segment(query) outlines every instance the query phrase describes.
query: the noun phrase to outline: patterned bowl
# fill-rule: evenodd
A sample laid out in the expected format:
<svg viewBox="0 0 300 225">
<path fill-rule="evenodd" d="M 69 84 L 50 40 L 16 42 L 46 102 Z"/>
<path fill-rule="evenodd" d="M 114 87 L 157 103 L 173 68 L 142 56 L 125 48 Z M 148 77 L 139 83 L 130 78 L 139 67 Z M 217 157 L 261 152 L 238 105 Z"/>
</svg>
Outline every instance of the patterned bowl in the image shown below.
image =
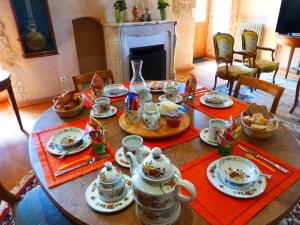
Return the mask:
<svg viewBox="0 0 300 225">
<path fill-rule="evenodd" d="M 82 96 L 81 95 L 81 100 L 80 104 L 76 107 L 70 110 L 59 110 L 55 109 L 54 105 L 53 107 L 53 110 L 62 118 L 68 118 L 76 116 L 81 112 L 84 106 L 84 100 Z"/>
</svg>

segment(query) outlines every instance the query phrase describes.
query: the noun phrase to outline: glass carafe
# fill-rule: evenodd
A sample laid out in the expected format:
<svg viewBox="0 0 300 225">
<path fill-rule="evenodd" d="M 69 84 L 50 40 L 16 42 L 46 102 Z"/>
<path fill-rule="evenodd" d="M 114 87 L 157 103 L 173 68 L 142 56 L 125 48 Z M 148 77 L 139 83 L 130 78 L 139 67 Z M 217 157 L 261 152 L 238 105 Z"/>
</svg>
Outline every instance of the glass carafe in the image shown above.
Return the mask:
<svg viewBox="0 0 300 225">
<path fill-rule="evenodd" d="M 146 89 L 148 88 L 143 77 L 142 76 L 141 69 L 142 71 L 142 65 L 143 61 L 141 60 L 132 60 L 131 63 L 132 64 L 133 76 L 131 80 L 130 86 L 130 90 L 131 92 L 140 93 L 138 92 L 142 89 Z"/>
</svg>

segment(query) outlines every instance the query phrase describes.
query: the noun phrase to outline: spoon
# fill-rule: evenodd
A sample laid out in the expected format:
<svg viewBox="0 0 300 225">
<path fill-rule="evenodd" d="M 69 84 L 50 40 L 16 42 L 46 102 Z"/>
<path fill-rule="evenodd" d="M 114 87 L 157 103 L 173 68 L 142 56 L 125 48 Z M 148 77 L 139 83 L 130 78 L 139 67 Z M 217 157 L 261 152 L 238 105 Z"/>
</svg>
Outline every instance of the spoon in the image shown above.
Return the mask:
<svg viewBox="0 0 300 225">
<path fill-rule="evenodd" d="M 268 179 L 271 179 L 272 177 L 272 175 L 268 174 L 260 173 L 260 176 L 262 176 Z"/>
<path fill-rule="evenodd" d="M 245 157 L 249 159 L 254 160 L 259 163 L 266 168 L 273 172 L 275 172 L 275 170 L 271 167 L 260 160 L 256 158 L 251 154 L 247 153 L 245 153 Z"/>
<path fill-rule="evenodd" d="M 90 157 L 90 155 L 85 155 L 80 158 L 72 162 L 66 164 L 58 168 L 58 170 L 63 170 L 68 167 L 73 165 L 81 161 L 88 160 Z"/>
</svg>

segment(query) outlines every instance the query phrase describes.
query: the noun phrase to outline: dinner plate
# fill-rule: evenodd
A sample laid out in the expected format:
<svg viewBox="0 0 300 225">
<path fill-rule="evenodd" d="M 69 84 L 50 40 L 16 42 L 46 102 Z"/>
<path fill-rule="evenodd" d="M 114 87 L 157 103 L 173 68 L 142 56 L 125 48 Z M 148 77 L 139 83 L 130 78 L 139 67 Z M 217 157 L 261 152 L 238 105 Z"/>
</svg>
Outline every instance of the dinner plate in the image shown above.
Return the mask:
<svg viewBox="0 0 300 225">
<path fill-rule="evenodd" d="M 132 186 L 131 179 L 130 177 L 124 174 L 125 183 L 126 193 L 122 199 L 118 201 L 111 203 L 105 202 L 100 199 L 98 189 L 97 187 L 98 183 L 98 178 L 95 179 L 87 188 L 85 194 L 85 198 L 86 202 L 93 210 L 104 213 L 111 213 L 116 212 L 122 210 L 127 207 L 134 201 L 133 192 L 131 186 Z"/>
<path fill-rule="evenodd" d="M 99 114 L 94 113 L 94 112 L 92 109 L 90 112 L 91 115 L 96 118 L 105 118 L 110 117 L 116 114 L 117 112 L 117 108 L 113 106 L 110 106 L 110 109 L 106 112 Z"/>
<path fill-rule="evenodd" d="M 210 91 L 212 92 L 208 92 L 204 95 L 206 98 L 206 102 L 214 104 L 221 104 L 221 103 L 226 101 L 229 97 L 229 96 L 221 92 L 215 91 Z"/>
<path fill-rule="evenodd" d="M 229 156 L 222 157 L 219 161 L 218 159 L 217 168 L 217 169 L 221 176 L 225 178 L 227 180 L 233 183 L 240 184 L 244 184 L 251 183 L 257 180 L 259 180 L 258 179 L 260 175 L 260 171 L 255 164 L 251 161 L 245 158 L 240 156 L 231 155 Z"/>
<path fill-rule="evenodd" d="M 124 85 L 120 84 L 112 84 L 105 86 L 103 90 L 103 95 L 106 97 L 118 97 L 126 95 L 128 92 L 128 87 L 127 89 Z"/>
<path fill-rule="evenodd" d="M 242 188 L 237 188 L 233 185 L 226 182 L 222 179 L 217 171 L 217 166 L 218 160 L 216 160 L 209 164 L 207 168 L 207 176 L 211 184 L 218 190 L 223 193 L 233 197 L 240 198 L 252 198 L 261 195 L 265 190 L 267 185 L 266 178 L 261 176 L 252 185 L 246 186 Z"/>
<path fill-rule="evenodd" d="M 125 156 L 123 147 L 121 147 L 116 151 L 115 155 L 115 159 L 117 163 L 118 164 L 123 167 L 128 168 L 130 168 L 130 163 L 129 161 Z M 150 148 L 144 145 L 143 146 L 145 152 L 144 157 L 148 156 L 151 150 Z"/>
<path fill-rule="evenodd" d="M 204 142 L 208 144 L 213 146 L 217 146 L 219 144 L 216 142 L 212 142 L 214 141 L 209 140 L 208 135 L 209 128 L 206 128 L 200 131 L 200 139 Z"/>
<path fill-rule="evenodd" d="M 202 103 L 204 105 L 209 106 L 207 107 L 218 108 L 225 108 L 229 107 L 233 105 L 233 101 L 230 97 L 225 101 L 219 104 L 217 104 L 211 103 L 206 101 L 206 96 L 204 95 L 202 96 L 201 96 L 199 100 L 201 104 Z"/>
<path fill-rule="evenodd" d="M 174 103 L 178 104 L 182 102 L 183 98 L 182 100 L 182 96 L 178 95 L 177 94 L 176 101 L 175 99 Z M 171 100 L 166 99 L 165 96 L 166 95 L 160 95 L 162 96 L 158 96 L 160 97 L 158 98 L 160 102 L 167 100 L 169 101 Z"/>
<path fill-rule="evenodd" d="M 82 129 L 73 127 L 67 127 L 69 128 L 64 128 L 59 130 L 51 136 L 51 142 L 56 145 L 59 146 L 64 147 L 64 148 L 73 146 L 77 144 L 82 140 L 84 135 L 84 131 Z"/>
<path fill-rule="evenodd" d="M 56 145 L 50 140 L 46 145 L 46 150 L 50 153 L 54 155 L 60 156 L 63 155 L 72 155 L 80 152 L 85 150 L 86 149 L 91 145 L 92 141 L 89 135 L 85 135 L 82 141 L 82 143 L 77 143 L 79 144 L 68 148 L 63 148 Z"/>
</svg>

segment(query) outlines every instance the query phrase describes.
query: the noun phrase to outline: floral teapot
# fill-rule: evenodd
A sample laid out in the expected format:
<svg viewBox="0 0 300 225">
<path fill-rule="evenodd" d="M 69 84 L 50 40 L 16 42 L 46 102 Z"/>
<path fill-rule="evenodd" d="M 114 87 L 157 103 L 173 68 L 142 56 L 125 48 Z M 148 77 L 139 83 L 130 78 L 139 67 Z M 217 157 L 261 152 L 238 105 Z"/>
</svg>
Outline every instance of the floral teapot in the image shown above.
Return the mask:
<svg viewBox="0 0 300 225">
<path fill-rule="evenodd" d="M 185 202 L 190 202 L 196 197 L 196 190 L 194 186 L 191 182 L 182 179 L 179 171 L 164 154 L 163 156 L 160 148 L 155 147 L 147 157 L 139 164 L 138 163 L 134 155 L 130 152 L 126 154 L 130 161 L 130 170 L 132 175 L 133 191 L 135 200 L 137 204 L 137 211 L 139 216 L 143 223 L 148 224 L 148 223 L 155 224 L 166 223 L 171 224 L 179 217 L 180 211 L 180 201 Z M 181 186 L 185 187 L 189 193 L 190 196 L 181 195 Z M 173 217 L 177 215 L 177 218 Z"/>
</svg>

